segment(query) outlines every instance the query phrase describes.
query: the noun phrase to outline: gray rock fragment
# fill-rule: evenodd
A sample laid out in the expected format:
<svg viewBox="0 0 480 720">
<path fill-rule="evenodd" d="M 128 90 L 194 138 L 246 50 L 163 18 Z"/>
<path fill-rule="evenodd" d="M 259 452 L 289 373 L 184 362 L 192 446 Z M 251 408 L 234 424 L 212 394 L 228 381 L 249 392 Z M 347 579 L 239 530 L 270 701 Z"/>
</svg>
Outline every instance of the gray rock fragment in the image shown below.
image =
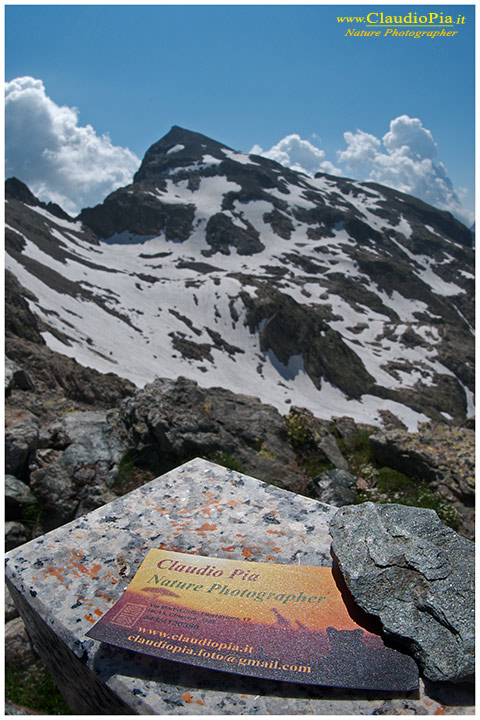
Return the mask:
<svg viewBox="0 0 480 720">
<path fill-rule="evenodd" d="M 39 423 L 31 413 L 23 412 L 17 414 L 13 413 L 10 415 L 6 412 L 5 447 L 5 469 L 6 473 L 21 477 L 28 472 L 28 465 L 32 456 L 38 445 Z"/>
<path fill-rule="evenodd" d="M 354 476 L 346 470 L 336 468 L 324 472 L 314 478 L 313 480 L 319 499 L 323 502 L 339 507 L 351 504 L 354 502 L 356 483 Z"/>
<path fill-rule="evenodd" d="M 338 447 L 335 437 L 331 433 L 327 433 L 323 436 L 315 441 L 321 451 L 335 467 L 347 471 L 348 469 L 348 463 Z"/>
<path fill-rule="evenodd" d="M 15 521 L 7 521 L 4 526 L 5 540 L 5 550 L 8 551 L 20 545 L 24 544 L 27 540 L 27 531 L 23 524 Z"/>
<path fill-rule="evenodd" d="M 4 583 L 4 615 L 5 623 L 7 623 L 15 618 L 19 616 L 19 614 L 6 583 Z"/>
<path fill-rule="evenodd" d="M 332 418 L 338 431 L 343 439 L 347 448 L 351 450 L 354 449 L 355 444 L 355 440 L 358 430 L 357 426 L 353 418 L 346 416 Z"/>
<path fill-rule="evenodd" d="M 16 617 L 5 624 L 5 660 L 6 664 L 12 665 L 17 669 L 23 670 L 28 669 L 35 660 L 35 655 L 32 649 L 22 618 Z"/>
<path fill-rule="evenodd" d="M 5 374 L 4 378 L 5 386 L 5 392 L 8 397 L 14 387 L 24 390 L 35 390 L 35 386 L 28 372 L 26 371 L 14 361 L 6 357 L 5 358 Z"/>
<path fill-rule="evenodd" d="M 330 523 L 333 550 L 347 585 L 355 599 L 362 609 L 379 617 L 385 631 L 407 646 L 421 666 L 425 677 L 433 681 L 459 681 L 472 679 L 474 669 L 474 544 L 441 523 L 435 511 L 399 505 L 379 505 L 365 503 L 360 505 L 344 507 L 337 512 Z"/>
<path fill-rule="evenodd" d="M 11 475 L 5 475 L 5 507 L 6 517 L 10 519 L 19 519 L 23 509 L 30 505 L 36 504 L 36 500 L 29 487 L 19 479 Z"/>
</svg>

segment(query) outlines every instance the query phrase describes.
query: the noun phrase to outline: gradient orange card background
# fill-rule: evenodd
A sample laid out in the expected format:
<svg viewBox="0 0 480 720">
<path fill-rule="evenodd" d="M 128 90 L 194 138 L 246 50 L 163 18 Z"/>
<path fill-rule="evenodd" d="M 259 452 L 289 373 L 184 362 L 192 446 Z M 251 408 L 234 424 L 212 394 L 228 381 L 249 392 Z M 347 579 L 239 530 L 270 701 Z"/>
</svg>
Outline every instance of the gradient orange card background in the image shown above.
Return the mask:
<svg viewBox="0 0 480 720">
<path fill-rule="evenodd" d="M 247 562 L 193 555 L 160 550 L 150 550 L 123 596 L 86 635 L 96 639 L 159 657 L 221 670 L 268 678 L 354 688 L 396 690 L 412 690 L 418 686 L 418 671 L 412 659 L 386 646 L 379 636 L 366 630 L 354 620 L 345 603 L 332 568 Z"/>
</svg>

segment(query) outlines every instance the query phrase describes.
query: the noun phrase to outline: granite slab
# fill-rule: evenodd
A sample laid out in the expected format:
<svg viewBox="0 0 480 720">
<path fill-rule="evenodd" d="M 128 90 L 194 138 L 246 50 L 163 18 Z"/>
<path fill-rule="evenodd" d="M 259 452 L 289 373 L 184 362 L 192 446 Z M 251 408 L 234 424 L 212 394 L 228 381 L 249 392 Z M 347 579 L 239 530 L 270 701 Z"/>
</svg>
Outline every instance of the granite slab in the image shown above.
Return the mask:
<svg viewBox="0 0 480 720">
<path fill-rule="evenodd" d="M 110 646 L 85 637 L 85 633 L 121 596 L 149 548 L 256 561 L 331 566 L 329 523 L 338 508 L 279 489 L 247 476 L 197 458 L 105 506 L 7 553 L 6 580 L 38 654 L 42 657 L 71 708 L 78 714 L 170 714 L 174 715 L 265 714 L 474 714 L 470 689 L 458 686 L 421 686 L 420 693 L 400 698 L 384 693 L 349 691 L 265 680 L 219 672 L 155 658 Z"/>
</svg>

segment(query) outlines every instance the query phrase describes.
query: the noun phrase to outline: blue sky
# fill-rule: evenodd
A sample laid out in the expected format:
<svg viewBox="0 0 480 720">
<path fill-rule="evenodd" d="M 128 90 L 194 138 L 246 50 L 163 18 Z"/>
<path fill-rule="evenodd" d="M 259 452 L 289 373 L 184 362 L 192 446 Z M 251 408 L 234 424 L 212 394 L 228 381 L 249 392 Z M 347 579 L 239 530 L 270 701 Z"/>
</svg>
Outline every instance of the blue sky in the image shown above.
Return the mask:
<svg viewBox="0 0 480 720">
<path fill-rule="evenodd" d="M 401 116 L 420 120 L 415 129 L 417 136 L 428 131 L 436 148 L 435 163 L 440 162 L 458 194 L 465 187 L 469 193 L 461 200 L 466 208 L 474 209 L 474 6 L 374 5 L 370 6 L 324 5 L 209 6 L 155 5 L 138 6 L 10 5 L 5 8 L 6 81 L 26 76 L 42 81 L 45 95 L 56 105 L 78 108 L 78 127 L 90 125 L 98 136 L 108 133 L 114 147 L 127 148 L 139 158 L 175 124 L 206 134 L 238 150 L 249 151 L 255 144 L 267 151 L 293 133 L 324 151 L 324 159 L 347 175 L 378 176 L 380 159 L 374 168 L 339 162 L 338 152 L 347 148 L 343 133 L 361 131 L 381 141 L 395 119 Z M 372 10 L 404 15 L 411 9 L 419 14 L 439 8 L 444 15 L 466 16 L 457 36 L 446 38 L 378 37 L 345 37 L 346 28 L 358 26 L 337 23 L 337 15 L 360 15 Z M 6 155 L 15 170 L 15 149 L 7 140 Z M 381 146 L 375 150 L 383 156 L 389 152 Z M 12 123 L 20 123 L 18 111 Z"/>
</svg>

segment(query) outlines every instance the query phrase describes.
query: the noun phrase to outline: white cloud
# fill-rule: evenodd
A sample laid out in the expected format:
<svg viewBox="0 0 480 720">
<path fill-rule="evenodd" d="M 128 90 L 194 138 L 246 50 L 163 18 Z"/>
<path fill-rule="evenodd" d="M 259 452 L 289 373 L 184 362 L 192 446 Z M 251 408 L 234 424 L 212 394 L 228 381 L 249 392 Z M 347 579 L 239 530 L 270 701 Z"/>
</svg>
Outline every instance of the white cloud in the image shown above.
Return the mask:
<svg viewBox="0 0 480 720">
<path fill-rule="evenodd" d="M 432 159 L 436 155 L 437 147 L 429 130 L 423 127 L 421 121 L 417 118 L 411 118 L 406 115 L 402 115 L 391 121 L 390 126 L 390 131 L 385 134 L 383 138 L 383 143 L 390 154 L 398 153 L 413 158 L 428 158 Z"/>
<path fill-rule="evenodd" d="M 377 137 L 357 129 L 355 134 L 349 131 L 343 134 L 349 148 L 345 151 L 337 151 L 338 160 L 342 163 L 346 163 L 347 167 L 355 172 L 361 171 L 363 166 L 372 162 L 377 154 L 381 144 Z"/>
<path fill-rule="evenodd" d="M 40 199 L 55 201 L 74 216 L 81 208 L 101 202 L 114 189 L 129 184 L 140 163 L 139 158 L 127 148 L 113 145 L 108 135 L 98 136 L 91 125 L 79 126 L 77 108 L 58 105 L 47 96 L 42 80 L 22 76 L 6 83 L 5 110 L 5 143 L 6 177 L 15 176 L 27 184 Z M 344 132 L 346 148 L 336 153 L 341 169 L 327 159 L 325 151 L 296 134 L 289 134 L 266 152 L 256 144 L 250 152 L 272 159 L 292 169 L 312 176 L 318 172 L 340 175 L 351 174 L 362 180 L 372 180 L 415 196 L 439 208 L 448 210 L 467 224 L 473 223 L 473 213 L 463 208 L 459 198 L 464 196 L 464 189 L 455 189 L 443 164 L 436 160 L 437 147 L 430 131 L 424 128 L 420 119 L 402 115 L 391 121 L 389 130 L 381 139 L 362 130 Z"/>
<path fill-rule="evenodd" d="M 263 153 L 263 149 L 260 145 L 256 144 L 254 144 L 251 149 L 250 148 L 249 154 L 253 154 L 260 155 Z"/>
<path fill-rule="evenodd" d="M 342 174 L 340 169 L 336 168 L 330 161 L 325 160 L 325 152 L 312 144 L 308 141 L 303 139 L 297 134 L 291 134 L 282 139 L 268 151 L 263 151 L 260 146 L 254 145 L 250 152 L 276 161 L 283 165 L 296 171 L 303 172 L 312 176 L 318 172 L 323 172 L 331 174 Z"/>
<path fill-rule="evenodd" d="M 337 152 L 338 163 L 344 168 L 339 169 L 327 160 L 324 151 L 296 135 L 289 135 L 266 152 L 257 145 L 250 151 L 273 159 L 288 167 L 313 175 L 317 172 L 325 172 L 340 175 L 349 174 L 361 180 L 371 180 L 417 197 L 438 208 L 449 211 L 469 226 L 473 221 L 473 213 L 462 206 L 459 198 L 465 196 L 465 188 L 455 189 L 442 162 L 436 160 L 437 146 L 430 131 L 424 128 L 420 119 L 402 115 L 391 121 L 389 130 L 381 139 L 362 130 L 344 132 L 344 137 L 347 147 Z"/>
<path fill-rule="evenodd" d="M 59 106 L 47 96 L 42 81 L 29 77 L 19 77 L 6 84 L 5 107 L 5 145 L 6 177 L 15 176 L 27 184 L 40 199 L 56 201 L 68 212 L 74 215 L 83 207 L 101 202 L 113 190 L 130 182 L 140 163 L 139 158 L 128 149 L 113 145 L 108 135 L 98 136 L 91 125 L 82 126 L 78 125 L 78 112 L 76 108 Z"/>
<path fill-rule="evenodd" d="M 437 154 L 437 146 L 430 131 L 423 127 L 420 119 L 402 115 L 390 121 L 390 129 L 381 140 L 358 129 L 356 133 L 344 132 L 344 138 L 348 148 L 337 153 L 338 160 L 346 165 L 347 169 L 365 179 L 372 180 L 417 197 L 438 208 L 449 211 L 469 226 L 473 221 L 473 213 L 464 208 L 443 163 L 434 159 Z"/>
</svg>

